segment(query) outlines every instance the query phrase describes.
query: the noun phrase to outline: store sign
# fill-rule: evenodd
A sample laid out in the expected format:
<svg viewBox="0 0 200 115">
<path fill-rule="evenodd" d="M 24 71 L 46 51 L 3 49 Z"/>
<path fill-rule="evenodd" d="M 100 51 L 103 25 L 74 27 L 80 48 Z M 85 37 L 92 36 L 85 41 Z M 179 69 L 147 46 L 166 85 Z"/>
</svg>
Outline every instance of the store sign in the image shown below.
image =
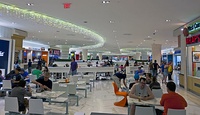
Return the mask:
<svg viewBox="0 0 200 115">
<path fill-rule="evenodd" d="M 5 52 L 0 51 L 0 56 L 4 56 L 4 54 Z"/>
<path fill-rule="evenodd" d="M 0 61 L 1 59 L 0 67 L 1 69 L 5 69 L 5 73 L 7 73 L 8 65 L 9 50 L 9 41 L 5 40 L 0 40 Z"/>
<path fill-rule="evenodd" d="M 186 45 L 198 43 L 200 43 L 200 34 L 198 35 L 197 35 L 190 37 L 186 38 Z"/>
<path fill-rule="evenodd" d="M 197 22 L 193 24 L 188 26 L 188 30 L 190 34 L 193 34 L 200 30 L 200 22 Z"/>
<path fill-rule="evenodd" d="M 49 54 L 52 55 L 56 55 L 60 56 L 60 50 L 53 49 L 49 49 Z"/>
</svg>

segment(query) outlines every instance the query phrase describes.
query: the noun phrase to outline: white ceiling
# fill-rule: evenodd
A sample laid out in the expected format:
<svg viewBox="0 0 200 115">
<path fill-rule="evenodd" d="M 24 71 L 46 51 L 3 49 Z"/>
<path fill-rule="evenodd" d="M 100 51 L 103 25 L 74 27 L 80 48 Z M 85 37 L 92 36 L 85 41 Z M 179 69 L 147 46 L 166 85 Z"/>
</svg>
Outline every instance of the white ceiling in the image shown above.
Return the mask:
<svg viewBox="0 0 200 115">
<path fill-rule="evenodd" d="M 200 0 L 110 0 L 110 4 L 102 4 L 102 0 L 0 0 L 1 3 L 11 4 L 24 9 L 28 9 L 44 14 L 60 19 L 67 21 L 94 31 L 106 39 L 106 44 L 102 47 L 93 50 L 98 50 L 115 52 L 119 52 L 119 48 L 137 48 L 139 44 L 139 48 L 151 48 L 151 43 L 156 43 L 163 44 L 162 47 L 163 48 L 177 47 L 177 38 L 173 36 L 173 30 L 188 22 L 197 17 L 200 16 L 200 10 L 199 3 L 200 5 Z M 50 43 L 51 46 L 58 45 L 65 45 L 65 41 L 67 40 L 67 44 L 79 46 L 96 44 L 97 41 L 90 38 L 84 38 L 84 36 L 64 30 L 46 26 L 44 25 L 39 25 L 27 20 L 24 20 L 7 16 L 0 16 L 0 25 L 12 27 L 28 31 L 29 35 L 28 40 L 40 42 L 46 44 Z M 71 3 L 71 9 L 64 9 L 62 4 L 67 2 Z M 28 3 L 34 3 L 34 6 L 30 6 L 26 5 Z M 151 40 L 143 41 L 149 36 Z M 165 19 L 171 20 L 170 22 L 166 22 Z M 16 24 L 11 24 L 12 22 L 16 22 Z M 158 31 L 153 35 L 156 29 Z M 89 23 L 84 23 L 85 20 Z M 110 24 L 110 21 L 115 22 Z"/>
</svg>

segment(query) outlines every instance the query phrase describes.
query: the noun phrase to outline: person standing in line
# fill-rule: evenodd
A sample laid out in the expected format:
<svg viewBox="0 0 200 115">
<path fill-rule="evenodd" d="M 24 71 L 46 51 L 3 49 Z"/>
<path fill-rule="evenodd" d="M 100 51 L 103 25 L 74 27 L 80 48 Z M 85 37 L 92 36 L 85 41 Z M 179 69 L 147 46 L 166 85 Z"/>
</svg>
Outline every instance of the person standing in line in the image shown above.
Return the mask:
<svg viewBox="0 0 200 115">
<path fill-rule="evenodd" d="M 173 67 L 172 62 L 169 62 L 168 69 L 168 80 L 172 80 Z"/>
<path fill-rule="evenodd" d="M 71 65 L 70 69 L 72 76 L 76 74 L 77 74 L 77 70 L 78 66 L 77 62 L 76 62 L 74 57 L 72 57 L 72 61 L 70 65 Z"/>
<path fill-rule="evenodd" d="M 166 83 L 166 79 L 168 75 L 168 64 L 167 66 L 166 62 L 164 62 L 164 71 L 163 76 L 162 83 Z"/>
<path fill-rule="evenodd" d="M 150 62 L 149 67 L 149 71 L 153 77 L 153 64 L 154 63 Z"/>
<path fill-rule="evenodd" d="M 32 71 L 32 64 L 31 59 L 29 59 L 28 66 L 28 73 L 30 74 Z"/>
<path fill-rule="evenodd" d="M 156 59 L 155 61 L 154 59 L 153 68 L 153 77 L 157 77 L 157 71 L 159 67 L 159 66 Z"/>
</svg>

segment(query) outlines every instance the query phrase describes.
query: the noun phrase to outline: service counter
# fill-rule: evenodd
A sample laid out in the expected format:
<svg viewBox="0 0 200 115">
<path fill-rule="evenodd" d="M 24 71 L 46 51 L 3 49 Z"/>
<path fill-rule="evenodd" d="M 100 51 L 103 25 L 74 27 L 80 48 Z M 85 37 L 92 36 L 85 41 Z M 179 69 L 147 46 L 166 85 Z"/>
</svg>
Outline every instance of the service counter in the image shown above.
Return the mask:
<svg viewBox="0 0 200 115">
<path fill-rule="evenodd" d="M 19 65 L 21 66 L 19 67 L 26 69 L 24 70 L 28 69 L 28 63 L 23 63 Z M 37 67 L 37 63 L 32 63 L 32 69 L 33 69 Z"/>
<path fill-rule="evenodd" d="M 187 80 L 187 86 L 188 90 L 198 95 L 200 95 L 200 77 L 199 77 L 188 75 Z M 185 86 L 184 74 L 179 74 L 179 85 L 184 88 Z"/>
</svg>

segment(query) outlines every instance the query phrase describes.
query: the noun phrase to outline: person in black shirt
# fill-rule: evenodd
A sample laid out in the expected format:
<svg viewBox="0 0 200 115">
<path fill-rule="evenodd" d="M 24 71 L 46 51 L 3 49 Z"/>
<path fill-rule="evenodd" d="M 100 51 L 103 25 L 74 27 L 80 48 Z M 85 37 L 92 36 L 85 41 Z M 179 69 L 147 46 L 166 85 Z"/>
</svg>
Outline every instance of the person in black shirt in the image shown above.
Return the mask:
<svg viewBox="0 0 200 115">
<path fill-rule="evenodd" d="M 157 60 L 154 60 L 153 67 L 153 77 L 156 77 L 157 75 L 157 71 L 159 67 L 158 62 L 157 64 Z"/>
<path fill-rule="evenodd" d="M 40 86 L 41 89 L 44 90 L 51 91 L 52 89 L 52 81 L 48 78 L 50 77 L 50 73 L 47 72 L 43 74 L 45 75 L 41 77 L 34 81 L 32 82 Z"/>
<path fill-rule="evenodd" d="M 119 89 L 120 87 L 121 89 L 121 79 L 123 79 L 123 83 L 126 88 L 128 88 L 125 81 L 126 77 L 126 74 L 119 73 L 115 73 L 112 77 L 112 78 L 117 85 Z"/>
<path fill-rule="evenodd" d="M 29 75 L 32 71 L 32 64 L 31 59 L 29 59 L 28 65 L 28 69 Z"/>
<path fill-rule="evenodd" d="M 158 83 L 156 77 L 153 77 L 152 82 L 149 86 L 151 90 L 154 89 L 161 89 L 159 81 Z"/>
<path fill-rule="evenodd" d="M 18 67 L 14 70 L 15 73 L 11 75 L 12 87 L 13 88 L 17 86 L 18 86 L 20 80 L 23 79 L 22 75 L 20 73 L 21 69 L 22 68 Z"/>
</svg>

